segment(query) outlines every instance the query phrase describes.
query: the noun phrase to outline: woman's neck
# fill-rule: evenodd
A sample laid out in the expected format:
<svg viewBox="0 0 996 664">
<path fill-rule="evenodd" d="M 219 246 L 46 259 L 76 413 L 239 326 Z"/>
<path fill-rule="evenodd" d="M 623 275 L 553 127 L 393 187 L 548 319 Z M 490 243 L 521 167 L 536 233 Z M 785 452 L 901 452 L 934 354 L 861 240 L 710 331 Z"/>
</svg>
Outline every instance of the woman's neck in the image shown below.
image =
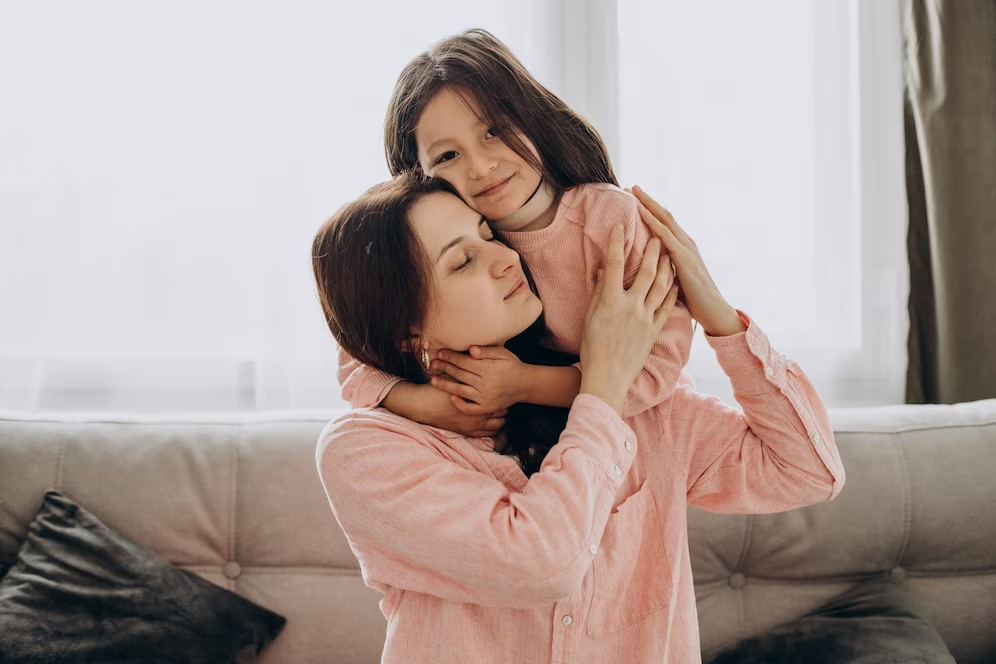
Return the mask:
<svg viewBox="0 0 996 664">
<path fill-rule="evenodd" d="M 540 182 L 537 189 L 524 205 L 514 212 L 500 220 L 492 221 L 490 225 L 495 230 L 502 232 L 526 232 L 540 230 L 549 226 L 555 219 L 558 203 L 557 191 L 545 179 Z"/>
</svg>

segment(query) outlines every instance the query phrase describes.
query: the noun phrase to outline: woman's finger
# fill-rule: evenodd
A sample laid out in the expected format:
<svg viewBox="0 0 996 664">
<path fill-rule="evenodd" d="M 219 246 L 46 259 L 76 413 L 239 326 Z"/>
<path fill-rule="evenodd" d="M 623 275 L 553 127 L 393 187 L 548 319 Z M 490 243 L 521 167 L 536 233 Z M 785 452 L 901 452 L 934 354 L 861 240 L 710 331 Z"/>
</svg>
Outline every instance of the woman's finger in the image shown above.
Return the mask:
<svg viewBox="0 0 996 664">
<path fill-rule="evenodd" d="M 440 390 L 464 399 L 472 401 L 479 395 L 479 391 L 471 386 L 438 376 L 431 378 L 431 384 L 436 388 Z"/>
<path fill-rule="evenodd" d="M 481 380 L 481 376 L 449 362 L 439 359 L 430 361 L 430 369 L 435 372 L 443 373 L 460 382 L 466 385 L 477 387 Z"/>
<path fill-rule="evenodd" d="M 649 195 L 636 184 L 633 188 L 633 193 L 642 204 L 649 210 L 654 217 L 671 230 L 674 236 L 681 240 L 683 244 L 688 244 L 690 239 L 681 227 L 676 222 L 670 212 Z"/>
<path fill-rule="evenodd" d="M 673 261 L 677 263 L 679 254 L 686 248 L 670 229 L 658 219 L 654 215 L 650 210 L 641 204 L 638 208 L 641 218 L 653 234 L 660 239 Z"/>
<path fill-rule="evenodd" d="M 623 251 L 624 239 L 623 228 L 621 224 L 617 224 L 612 230 L 610 235 L 604 279 L 603 291 L 611 295 L 622 291 L 623 287 L 624 255 Z"/>
<path fill-rule="evenodd" d="M 666 297 L 673 282 L 673 275 L 670 259 L 665 255 L 659 258 L 657 270 L 652 286 L 647 294 L 645 301 L 646 307 L 651 311 L 656 311 L 660 306 Z"/>
<path fill-rule="evenodd" d="M 676 283 L 669 290 L 661 305 L 656 311 L 654 315 L 654 323 L 660 328 L 662 328 L 673 311 L 677 301 L 679 289 Z"/>
<path fill-rule="evenodd" d="M 656 238 L 651 238 L 647 245 L 642 259 L 640 268 L 636 277 L 629 290 L 634 293 L 646 296 L 653 285 L 658 273 L 658 265 L 660 257 L 660 241 Z"/>
</svg>

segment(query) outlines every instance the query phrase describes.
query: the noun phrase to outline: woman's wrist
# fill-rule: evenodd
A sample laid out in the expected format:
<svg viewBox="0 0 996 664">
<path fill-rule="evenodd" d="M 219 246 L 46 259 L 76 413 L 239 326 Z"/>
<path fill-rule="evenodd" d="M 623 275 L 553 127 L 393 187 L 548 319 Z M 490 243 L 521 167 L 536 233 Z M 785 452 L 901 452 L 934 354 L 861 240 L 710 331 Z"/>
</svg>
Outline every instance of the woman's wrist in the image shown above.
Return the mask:
<svg viewBox="0 0 996 664">
<path fill-rule="evenodd" d="M 723 337 L 745 332 L 747 327 L 737 310 L 730 305 L 726 305 L 726 309 L 720 317 L 715 321 L 710 321 L 708 325 L 704 321 L 699 321 L 702 325 L 705 334 L 711 337 Z"/>
<path fill-rule="evenodd" d="M 590 394 L 601 399 L 611 407 L 622 417 L 631 381 L 626 382 L 620 381 L 615 372 L 608 371 L 604 372 L 595 369 L 591 371 L 587 370 L 583 371 L 579 392 L 581 394 Z"/>
</svg>

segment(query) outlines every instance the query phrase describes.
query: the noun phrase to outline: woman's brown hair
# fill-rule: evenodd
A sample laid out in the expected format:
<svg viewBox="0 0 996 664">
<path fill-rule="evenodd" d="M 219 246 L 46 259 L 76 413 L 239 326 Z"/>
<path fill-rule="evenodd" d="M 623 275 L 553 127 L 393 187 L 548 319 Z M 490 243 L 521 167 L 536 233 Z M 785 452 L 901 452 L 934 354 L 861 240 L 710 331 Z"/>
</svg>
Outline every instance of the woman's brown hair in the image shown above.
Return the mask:
<svg viewBox="0 0 996 664">
<path fill-rule="evenodd" d="M 360 362 L 417 384 L 428 381 L 419 357 L 420 346 L 416 339 L 428 314 L 433 280 L 421 242 L 407 220 L 410 210 L 422 196 L 435 190 L 456 194 L 444 181 L 426 179 L 421 174 L 405 173 L 369 189 L 360 198 L 343 206 L 319 228 L 312 245 L 312 266 L 320 302 L 330 331 L 340 347 Z M 506 442 L 500 452 L 518 456 L 527 477 L 537 471 L 548 450 L 556 443 L 566 424 L 568 409 L 518 404 L 509 408 L 505 426 Z M 542 315 L 530 327 L 505 345 L 523 361 L 531 364 L 570 365 L 578 358 L 542 347 L 545 325 Z M 527 267 L 523 266 L 527 279 L 535 292 Z"/>
<path fill-rule="evenodd" d="M 385 123 L 385 147 L 388 166 L 393 175 L 420 167 L 414 129 L 425 107 L 441 89 L 448 86 L 475 99 L 487 123 L 495 128 L 498 136 L 515 152 L 539 171 L 560 192 L 584 183 L 601 182 L 619 185 L 611 166 L 607 148 L 595 128 L 536 80 L 504 44 L 490 33 L 481 29 L 472 29 L 441 41 L 409 63 L 400 75 L 391 98 Z M 514 132 L 520 130 L 535 146 L 539 154 L 539 161 Z"/>
</svg>

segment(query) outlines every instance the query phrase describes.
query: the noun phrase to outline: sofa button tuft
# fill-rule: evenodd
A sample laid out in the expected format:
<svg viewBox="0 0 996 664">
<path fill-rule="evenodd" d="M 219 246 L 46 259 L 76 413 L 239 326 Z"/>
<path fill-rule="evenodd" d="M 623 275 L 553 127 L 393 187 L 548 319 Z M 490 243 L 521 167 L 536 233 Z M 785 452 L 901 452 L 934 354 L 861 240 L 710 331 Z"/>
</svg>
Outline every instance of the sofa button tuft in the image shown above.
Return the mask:
<svg viewBox="0 0 996 664">
<path fill-rule="evenodd" d="M 728 582 L 731 587 L 738 590 L 742 588 L 746 585 L 746 579 L 743 574 L 738 572 L 730 576 Z"/>
<path fill-rule="evenodd" d="M 237 579 L 241 576 L 242 570 L 240 564 L 234 561 L 228 561 L 223 566 L 222 571 L 225 577 L 231 580 Z"/>
</svg>

